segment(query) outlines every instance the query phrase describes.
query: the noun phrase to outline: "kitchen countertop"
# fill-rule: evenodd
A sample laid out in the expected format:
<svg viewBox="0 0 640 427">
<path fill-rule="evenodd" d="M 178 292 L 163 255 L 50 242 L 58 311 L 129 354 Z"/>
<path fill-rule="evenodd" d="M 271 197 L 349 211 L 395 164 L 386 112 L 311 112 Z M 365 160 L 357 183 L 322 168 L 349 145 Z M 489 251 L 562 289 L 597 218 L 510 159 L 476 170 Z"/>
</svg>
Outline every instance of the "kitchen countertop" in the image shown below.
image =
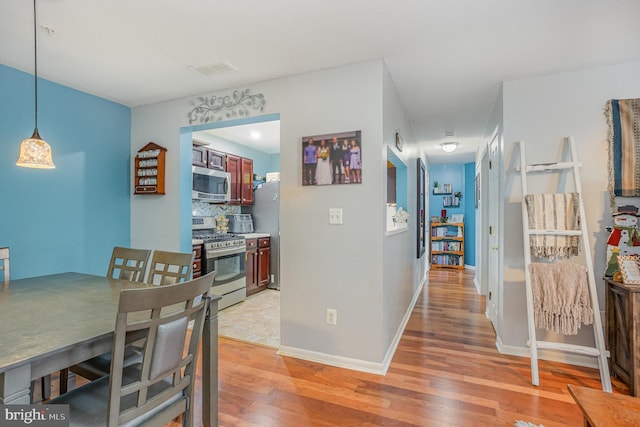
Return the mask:
<svg viewBox="0 0 640 427">
<path fill-rule="evenodd" d="M 268 233 L 259 233 L 255 232 L 257 233 L 244 233 L 238 234 L 241 236 L 245 238 L 246 239 L 252 239 L 261 238 L 270 237 L 270 234 Z"/>
</svg>

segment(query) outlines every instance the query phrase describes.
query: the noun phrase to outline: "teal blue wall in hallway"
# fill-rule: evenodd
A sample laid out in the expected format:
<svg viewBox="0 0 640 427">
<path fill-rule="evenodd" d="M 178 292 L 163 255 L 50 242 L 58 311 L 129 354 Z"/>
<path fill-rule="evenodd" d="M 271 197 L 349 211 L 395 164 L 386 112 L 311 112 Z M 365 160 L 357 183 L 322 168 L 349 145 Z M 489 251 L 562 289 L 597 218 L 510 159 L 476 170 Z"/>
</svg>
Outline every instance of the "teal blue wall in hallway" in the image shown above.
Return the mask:
<svg viewBox="0 0 640 427">
<path fill-rule="evenodd" d="M 34 87 L 32 75 L 0 65 L 0 247 L 7 246 L 11 248 L 12 279 L 68 271 L 105 275 L 113 245 L 129 246 L 130 240 L 130 154 L 131 112 L 128 107 L 60 85 L 42 79 L 38 80 L 39 110 L 38 125 L 40 134 L 52 147 L 56 169 L 50 170 L 27 169 L 16 166 L 20 142 L 32 134 L 34 127 Z"/>
<path fill-rule="evenodd" d="M 465 265 L 471 266 L 475 266 L 475 220 L 474 189 L 475 163 L 468 163 L 466 164 L 437 164 L 431 165 L 429 173 L 431 185 L 429 192 L 429 217 L 434 216 L 440 217 L 442 209 L 446 209 L 448 218 L 453 214 L 464 214 L 465 232 Z M 443 195 L 433 195 L 433 184 L 437 181 L 439 185 L 446 184 L 451 184 L 453 193 L 462 192 L 463 197 L 460 201 L 460 207 L 443 207 Z"/>
</svg>

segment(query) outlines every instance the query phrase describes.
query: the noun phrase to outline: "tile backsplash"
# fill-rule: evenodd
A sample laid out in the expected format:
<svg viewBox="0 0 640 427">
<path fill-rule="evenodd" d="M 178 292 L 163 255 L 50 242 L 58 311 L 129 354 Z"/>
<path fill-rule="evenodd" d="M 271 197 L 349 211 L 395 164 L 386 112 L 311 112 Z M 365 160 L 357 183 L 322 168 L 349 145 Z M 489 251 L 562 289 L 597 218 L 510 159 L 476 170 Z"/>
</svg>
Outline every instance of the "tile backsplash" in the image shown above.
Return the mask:
<svg viewBox="0 0 640 427">
<path fill-rule="evenodd" d="M 219 215 L 237 214 L 241 213 L 241 207 L 236 205 L 230 205 L 210 204 L 206 202 L 192 201 L 192 216 L 210 216 L 215 217 Z"/>
</svg>

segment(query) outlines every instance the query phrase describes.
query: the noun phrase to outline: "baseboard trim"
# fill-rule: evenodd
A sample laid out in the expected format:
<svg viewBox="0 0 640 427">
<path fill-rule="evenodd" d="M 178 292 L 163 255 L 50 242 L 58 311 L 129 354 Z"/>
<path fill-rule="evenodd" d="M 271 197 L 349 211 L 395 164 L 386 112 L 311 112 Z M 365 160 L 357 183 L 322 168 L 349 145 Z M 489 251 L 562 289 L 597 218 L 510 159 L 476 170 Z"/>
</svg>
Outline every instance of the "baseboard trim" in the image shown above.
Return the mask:
<svg viewBox="0 0 640 427">
<path fill-rule="evenodd" d="M 422 279 L 422 280 L 416 291 L 408 308 L 406 311 L 402 321 L 397 330 L 393 340 L 387 351 L 387 352 L 383 361 L 383 366 L 384 374 L 386 374 L 403 334 L 407 324 L 410 318 L 416 303 L 427 280 L 426 274 Z"/>
<path fill-rule="evenodd" d="M 321 363 L 327 365 L 359 371 L 381 375 L 385 374 L 383 363 L 372 362 L 359 359 L 355 359 L 317 352 L 299 348 L 286 346 L 280 346 L 277 354 L 284 356 L 292 357 L 304 360 Z"/>
<path fill-rule="evenodd" d="M 416 303 L 427 279 L 427 275 L 425 275 L 416 291 L 401 323 L 398 328 L 393 340 L 382 362 L 380 363 L 363 360 L 344 357 L 294 347 L 284 346 L 281 345 L 277 353 L 281 355 L 324 364 L 337 367 L 369 373 L 381 375 L 385 375 L 393 358 Z"/>
<path fill-rule="evenodd" d="M 473 282 L 477 292 L 479 295 L 483 295 L 481 293 L 481 289 L 479 281 L 477 276 L 478 275 L 474 276 Z"/>
<path fill-rule="evenodd" d="M 587 356 L 548 349 L 540 349 L 538 352 L 538 359 L 564 363 L 573 365 L 593 368 L 598 369 L 598 361 L 596 357 Z M 496 347 L 501 354 L 530 358 L 529 348 L 525 347 L 508 345 L 504 345 L 499 336 L 496 339 Z"/>
</svg>

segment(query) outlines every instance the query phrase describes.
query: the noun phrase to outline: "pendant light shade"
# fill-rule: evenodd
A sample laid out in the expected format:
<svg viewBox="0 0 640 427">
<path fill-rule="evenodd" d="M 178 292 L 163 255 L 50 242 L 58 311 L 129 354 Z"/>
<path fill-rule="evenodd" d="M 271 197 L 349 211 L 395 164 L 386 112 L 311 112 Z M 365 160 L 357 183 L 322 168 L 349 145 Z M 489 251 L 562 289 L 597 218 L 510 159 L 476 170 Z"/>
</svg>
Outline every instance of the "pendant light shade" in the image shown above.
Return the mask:
<svg viewBox="0 0 640 427">
<path fill-rule="evenodd" d="M 52 158 L 52 152 L 50 146 L 46 141 L 42 140 L 36 127 L 33 134 L 30 138 L 24 139 L 20 145 L 20 153 L 19 158 L 16 164 L 23 167 L 38 168 L 50 169 L 55 168 Z"/>
<path fill-rule="evenodd" d="M 53 162 L 51 148 L 48 143 L 41 138 L 39 134 L 37 122 L 38 118 L 38 94 L 37 83 L 38 79 L 37 74 L 37 37 L 36 0 L 34 0 L 33 8 L 34 16 L 34 82 L 35 104 L 35 126 L 33 134 L 30 138 L 24 139 L 20 145 L 20 151 L 19 158 L 16 164 L 22 167 L 51 169 L 56 167 Z"/>
</svg>

